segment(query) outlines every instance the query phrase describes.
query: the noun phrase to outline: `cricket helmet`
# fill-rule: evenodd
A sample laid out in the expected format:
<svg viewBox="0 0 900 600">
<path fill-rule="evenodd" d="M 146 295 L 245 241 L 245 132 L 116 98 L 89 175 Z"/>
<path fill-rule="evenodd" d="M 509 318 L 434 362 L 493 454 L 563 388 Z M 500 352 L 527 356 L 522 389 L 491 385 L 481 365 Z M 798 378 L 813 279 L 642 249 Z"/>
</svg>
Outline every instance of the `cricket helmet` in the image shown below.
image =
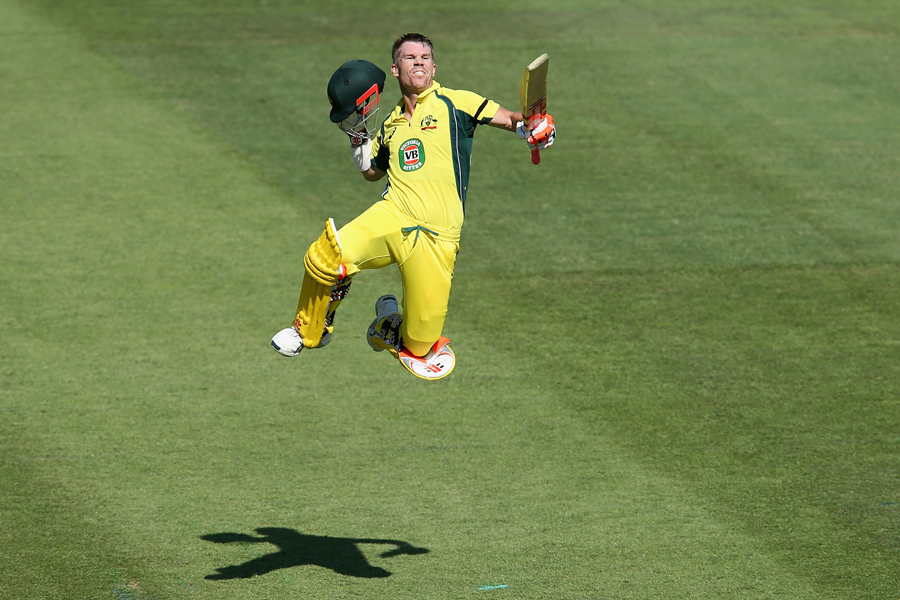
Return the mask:
<svg viewBox="0 0 900 600">
<path fill-rule="evenodd" d="M 380 95 L 384 89 L 386 74 L 377 66 L 369 61 L 357 59 L 346 62 L 334 72 L 327 86 L 327 95 L 331 105 L 330 120 L 334 123 L 340 123 L 355 113 L 362 117 L 366 117 L 377 108 Z"/>
</svg>

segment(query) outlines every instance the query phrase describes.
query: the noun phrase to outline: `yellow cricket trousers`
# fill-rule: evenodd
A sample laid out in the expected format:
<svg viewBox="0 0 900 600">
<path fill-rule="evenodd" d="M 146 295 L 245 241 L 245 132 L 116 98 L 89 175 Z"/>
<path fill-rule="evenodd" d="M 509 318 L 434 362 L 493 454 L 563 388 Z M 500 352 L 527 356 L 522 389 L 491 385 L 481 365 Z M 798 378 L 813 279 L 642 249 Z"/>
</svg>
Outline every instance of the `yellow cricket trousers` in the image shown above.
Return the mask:
<svg viewBox="0 0 900 600">
<path fill-rule="evenodd" d="M 401 333 L 405 346 L 418 357 L 426 354 L 441 335 L 447 312 L 453 271 L 459 246 L 460 232 L 437 229 L 407 216 L 387 200 L 378 202 L 338 231 L 342 248 L 342 261 L 350 278 L 364 269 L 378 269 L 396 263 L 401 273 L 402 287 L 401 309 L 403 318 Z"/>
</svg>

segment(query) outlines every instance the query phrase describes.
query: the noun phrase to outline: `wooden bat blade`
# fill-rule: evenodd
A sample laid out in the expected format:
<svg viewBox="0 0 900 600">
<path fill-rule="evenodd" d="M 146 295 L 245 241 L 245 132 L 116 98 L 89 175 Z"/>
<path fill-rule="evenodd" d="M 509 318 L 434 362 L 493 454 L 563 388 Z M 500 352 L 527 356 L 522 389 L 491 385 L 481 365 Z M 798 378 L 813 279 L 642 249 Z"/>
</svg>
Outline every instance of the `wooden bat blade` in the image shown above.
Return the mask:
<svg viewBox="0 0 900 600">
<path fill-rule="evenodd" d="M 529 129 L 537 125 L 546 113 L 547 107 L 547 77 L 549 65 L 549 55 L 544 53 L 528 65 L 523 74 L 520 83 L 520 99 L 523 114 L 527 121 Z M 535 148 L 532 152 L 532 161 L 535 165 L 540 163 L 540 152 Z"/>
<path fill-rule="evenodd" d="M 520 98 L 522 106 L 522 112 L 529 116 L 542 107 L 546 109 L 547 77 L 549 65 L 549 56 L 545 53 L 528 65 L 523 74 L 520 84 Z"/>
</svg>

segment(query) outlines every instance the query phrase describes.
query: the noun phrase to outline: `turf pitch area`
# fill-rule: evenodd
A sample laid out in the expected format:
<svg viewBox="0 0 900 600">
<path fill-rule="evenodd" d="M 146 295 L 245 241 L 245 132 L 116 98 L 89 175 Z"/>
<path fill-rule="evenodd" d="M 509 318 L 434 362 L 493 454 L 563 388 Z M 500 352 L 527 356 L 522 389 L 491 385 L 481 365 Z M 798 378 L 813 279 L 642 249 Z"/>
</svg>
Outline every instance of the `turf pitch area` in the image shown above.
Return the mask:
<svg viewBox="0 0 900 600">
<path fill-rule="evenodd" d="M 436 3 L 420 9 L 389 1 L 351 28 L 352 2 L 0 0 L 0 599 L 199 598 L 729 598 L 895 598 L 900 567 L 900 278 L 898 8 L 894 2 L 614 2 Z M 341 226 L 370 204 L 380 191 L 354 174 L 345 138 L 328 122 L 324 83 L 342 61 L 363 56 L 387 70 L 390 40 L 410 29 L 423 31 L 437 42 L 438 82 L 478 91 L 514 108 L 521 69 L 542 51 L 551 54 L 550 105 L 561 135 L 536 168 L 522 142 L 491 129 L 477 133 L 465 226 L 447 327 L 460 363 L 451 378 L 433 385 L 414 379 L 363 341 L 375 298 L 399 285 L 392 271 L 359 278 L 339 315 L 337 336 L 327 349 L 289 360 L 272 353 L 267 340 L 293 316 L 305 250 L 330 216 Z"/>
</svg>

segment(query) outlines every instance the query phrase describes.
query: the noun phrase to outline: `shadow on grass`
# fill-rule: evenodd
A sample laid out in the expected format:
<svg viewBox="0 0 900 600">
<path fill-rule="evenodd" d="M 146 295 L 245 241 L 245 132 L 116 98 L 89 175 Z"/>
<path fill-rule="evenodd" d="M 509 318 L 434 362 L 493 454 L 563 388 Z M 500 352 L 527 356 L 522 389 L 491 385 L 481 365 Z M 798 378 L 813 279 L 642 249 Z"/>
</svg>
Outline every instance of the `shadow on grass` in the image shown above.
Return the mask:
<svg viewBox="0 0 900 600">
<path fill-rule="evenodd" d="M 415 547 L 407 542 L 383 539 L 353 538 L 307 535 L 289 528 L 260 528 L 255 530 L 259 536 L 228 532 L 203 535 L 201 539 L 215 543 L 268 543 L 278 547 L 278 551 L 258 557 L 240 565 L 232 565 L 215 569 L 217 573 L 205 576 L 209 580 L 225 580 L 245 578 L 262 575 L 276 570 L 306 565 L 313 565 L 323 567 L 342 575 L 364 578 L 381 578 L 391 576 L 390 572 L 380 567 L 371 565 L 356 544 L 380 544 L 396 546 L 380 554 L 382 559 L 405 554 L 411 555 L 429 553 L 428 549 Z"/>
</svg>

